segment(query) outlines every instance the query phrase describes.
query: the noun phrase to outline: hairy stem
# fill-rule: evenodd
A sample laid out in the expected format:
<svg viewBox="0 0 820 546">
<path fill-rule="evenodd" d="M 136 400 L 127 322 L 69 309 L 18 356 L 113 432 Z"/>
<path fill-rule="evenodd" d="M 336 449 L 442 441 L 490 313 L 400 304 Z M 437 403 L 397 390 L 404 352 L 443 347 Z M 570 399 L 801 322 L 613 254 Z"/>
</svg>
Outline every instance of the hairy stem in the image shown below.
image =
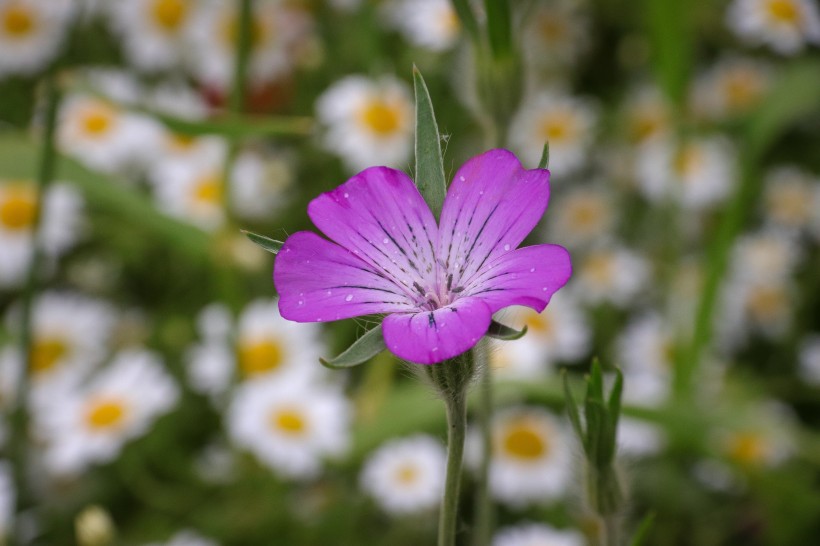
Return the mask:
<svg viewBox="0 0 820 546">
<path fill-rule="evenodd" d="M 476 407 L 476 419 L 480 430 L 482 447 L 481 452 L 481 457 L 476 486 L 475 520 L 474 525 L 475 529 L 474 546 L 489 546 L 494 526 L 494 512 L 489 490 L 489 471 L 492 453 L 491 419 L 493 403 L 492 388 L 492 379 L 489 367 L 485 365 L 481 367 L 481 374 L 478 403 Z M 479 355 L 475 355 L 476 361 Z"/>
<path fill-rule="evenodd" d="M 456 533 L 459 496 L 466 427 L 466 408 L 465 391 L 453 393 L 444 398 L 446 410 L 448 429 L 448 445 L 445 488 L 441 506 L 439 523 L 438 546 L 454 546 Z"/>
</svg>

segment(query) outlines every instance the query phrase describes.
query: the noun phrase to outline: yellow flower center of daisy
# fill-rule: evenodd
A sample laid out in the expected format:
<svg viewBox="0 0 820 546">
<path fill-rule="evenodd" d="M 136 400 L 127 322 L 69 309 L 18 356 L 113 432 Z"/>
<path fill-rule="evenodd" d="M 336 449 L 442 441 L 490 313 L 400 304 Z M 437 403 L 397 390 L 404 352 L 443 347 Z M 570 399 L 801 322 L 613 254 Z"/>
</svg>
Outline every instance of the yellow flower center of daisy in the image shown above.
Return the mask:
<svg viewBox="0 0 820 546">
<path fill-rule="evenodd" d="M 237 45 L 239 41 L 239 33 L 240 27 L 238 15 L 234 15 L 222 21 L 221 30 L 223 41 L 233 47 Z M 254 18 L 251 22 L 251 37 L 250 44 L 252 49 L 256 48 L 266 41 L 268 37 L 268 32 L 264 25 Z"/>
<path fill-rule="evenodd" d="M 544 39 L 549 42 L 558 42 L 564 40 L 567 35 L 567 26 L 565 22 L 562 18 L 551 15 L 543 15 L 540 19 L 538 27 Z"/>
<path fill-rule="evenodd" d="M 222 186 L 221 181 L 217 178 L 212 176 L 208 176 L 201 179 L 195 184 L 192 197 L 195 202 L 202 204 L 216 205 L 222 201 Z"/>
<path fill-rule="evenodd" d="M 37 207 L 36 200 L 36 195 L 33 189 L 21 185 L 7 189 L 4 196 L 0 197 L 0 223 L 5 229 L 18 231 L 31 229 L 35 220 Z"/>
<path fill-rule="evenodd" d="M 754 75 L 744 72 L 738 72 L 728 76 L 725 82 L 724 87 L 729 106 L 734 109 L 744 109 L 750 107 L 758 98 L 760 91 L 760 83 Z"/>
<path fill-rule="evenodd" d="M 121 425 L 126 415 L 126 408 L 124 403 L 119 400 L 106 398 L 91 401 L 88 405 L 86 413 L 86 422 L 90 428 L 98 430 L 109 430 L 117 427 Z"/>
<path fill-rule="evenodd" d="M 586 262 L 584 267 L 584 271 L 591 280 L 596 283 L 607 285 L 611 284 L 614 272 L 614 263 L 612 257 L 606 254 L 597 254 L 589 257 Z"/>
<path fill-rule="evenodd" d="M 92 137 L 101 137 L 108 133 L 113 126 L 115 113 L 113 108 L 105 104 L 96 104 L 86 110 L 82 116 L 81 125 L 86 134 Z"/>
<path fill-rule="evenodd" d="M 368 103 L 360 112 L 360 120 L 367 128 L 381 136 L 385 136 L 395 132 L 401 126 L 401 116 L 397 107 L 383 100 L 375 99 Z"/>
<path fill-rule="evenodd" d="M 758 434 L 747 432 L 738 434 L 730 440 L 728 448 L 728 454 L 730 458 L 741 464 L 749 465 L 762 462 L 765 458 L 766 452 L 766 441 Z"/>
<path fill-rule="evenodd" d="M 577 133 L 575 118 L 571 112 L 565 111 L 558 111 L 546 116 L 542 121 L 540 129 L 541 135 L 547 140 L 553 142 L 564 142 L 573 139 Z"/>
<path fill-rule="evenodd" d="M 778 189 L 770 195 L 769 201 L 772 213 L 778 220 L 792 224 L 801 224 L 808 220 L 811 213 L 811 197 L 799 187 L 784 187 Z"/>
<path fill-rule="evenodd" d="M 598 225 L 598 221 L 603 212 L 599 203 L 591 200 L 582 200 L 571 204 L 569 211 L 568 210 L 573 229 L 584 231 L 592 231 Z"/>
<path fill-rule="evenodd" d="M 551 318 L 547 314 L 541 313 L 541 314 L 534 312 L 528 312 L 525 319 L 525 323 L 529 331 L 544 336 L 548 336 L 552 334 L 554 330 L 554 324 Z"/>
<path fill-rule="evenodd" d="M 277 432 L 283 432 L 288 435 L 300 435 L 306 431 L 307 425 L 306 421 L 302 413 L 296 410 L 290 409 L 284 409 L 272 413 L 270 417 L 270 424 Z"/>
<path fill-rule="evenodd" d="M 242 346 L 239 351 L 239 360 L 240 368 L 243 374 L 248 377 L 265 373 L 275 370 L 281 366 L 285 357 L 285 351 L 281 344 L 276 340 L 266 340 Z"/>
<path fill-rule="evenodd" d="M 170 147 L 174 150 L 183 152 L 190 150 L 195 146 L 197 139 L 195 136 L 182 134 L 171 134 L 168 140 Z"/>
<path fill-rule="evenodd" d="M 701 163 L 702 159 L 702 155 L 699 149 L 694 146 L 688 145 L 679 149 L 673 158 L 672 167 L 675 173 L 682 179 L 688 177 Z"/>
<path fill-rule="evenodd" d="M 544 437 L 527 422 L 513 424 L 504 431 L 502 442 L 502 448 L 505 454 L 518 459 L 529 460 L 534 460 L 543 456 L 549 450 L 549 445 Z"/>
<path fill-rule="evenodd" d="M 642 142 L 646 140 L 659 132 L 663 125 L 663 120 L 661 114 L 646 112 L 636 114 L 630 126 L 630 135 L 633 140 L 637 142 Z"/>
<path fill-rule="evenodd" d="M 403 464 L 395 471 L 395 478 L 397 482 L 403 485 L 410 485 L 416 482 L 418 478 L 418 470 L 413 464 Z"/>
<path fill-rule="evenodd" d="M 17 38 L 22 38 L 32 33 L 36 27 L 36 20 L 33 14 L 24 6 L 18 3 L 13 3 L 4 10 L 2 17 L 2 22 L 5 33 L 10 36 Z"/>
<path fill-rule="evenodd" d="M 769 16 L 776 22 L 796 25 L 799 21 L 799 11 L 796 3 L 792 0 L 769 0 L 766 7 Z"/>
<path fill-rule="evenodd" d="M 753 289 L 747 302 L 747 309 L 752 316 L 759 320 L 771 319 L 781 314 L 784 310 L 786 306 L 786 295 L 781 287 L 777 286 L 761 286 Z"/>
<path fill-rule="evenodd" d="M 59 361 L 66 356 L 69 350 L 69 346 L 64 340 L 57 338 L 37 339 L 33 345 L 30 357 L 30 369 L 33 374 L 41 374 L 46 373 L 54 369 Z"/>
<path fill-rule="evenodd" d="M 189 8 L 186 0 L 153 0 L 151 7 L 151 14 L 155 22 L 166 31 L 175 31 L 183 24 L 187 16 Z"/>
</svg>

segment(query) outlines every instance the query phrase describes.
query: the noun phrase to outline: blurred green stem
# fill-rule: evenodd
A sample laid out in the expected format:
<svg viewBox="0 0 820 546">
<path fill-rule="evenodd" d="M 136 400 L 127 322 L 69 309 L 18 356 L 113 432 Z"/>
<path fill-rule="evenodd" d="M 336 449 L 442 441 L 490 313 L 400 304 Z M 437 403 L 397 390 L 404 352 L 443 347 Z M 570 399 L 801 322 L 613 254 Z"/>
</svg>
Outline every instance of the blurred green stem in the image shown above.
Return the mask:
<svg viewBox="0 0 820 546">
<path fill-rule="evenodd" d="M 28 394 L 30 383 L 31 360 L 33 349 L 33 307 L 38 289 L 38 275 L 43 256 L 42 245 L 40 239 L 40 227 L 45 194 L 54 175 L 56 162 L 55 136 L 60 92 L 55 72 L 53 68 L 44 76 L 45 110 L 45 122 L 42 149 L 40 156 L 36 185 L 36 203 L 32 234 L 32 254 L 28 269 L 21 305 L 21 329 L 20 333 L 21 367 L 16 388 L 16 405 L 12 420 L 12 437 L 11 444 L 16 494 L 16 502 L 17 514 L 30 505 L 29 490 L 27 485 L 28 433 Z"/>
<path fill-rule="evenodd" d="M 602 542 L 603 546 L 619 546 L 619 525 L 617 520 L 618 518 L 613 514 L 602 516 L 603 531 L 604 535 Z"/>
<path fill-rule="evenodd" d="M 448 431 L 448 441 L 445 488 L 441 507 L 439 523 L 438 546 L 454 546 L 457 527 L 457 519 L 461 476 L 466 430 L 466 406 L 465 391 L 460 392 L 453 392 L 444 397 L 446 408 Z"/>
<path fill-rule="evenodd" d="M 477 479 L 475 505 L 475 529 L 474 546 L 488 546 L 493 532 L 495 516 L 489 490 L 489 470 L 492 453 L 492 440 L 491 419 L 493 404 L 491 371 L 485 357 L 484 365 L 480 366 L 481 372 L 479 391 L 479 400 L 476 406 L 476 415 L 481 436 L 482 454 Z"/>
</svg>

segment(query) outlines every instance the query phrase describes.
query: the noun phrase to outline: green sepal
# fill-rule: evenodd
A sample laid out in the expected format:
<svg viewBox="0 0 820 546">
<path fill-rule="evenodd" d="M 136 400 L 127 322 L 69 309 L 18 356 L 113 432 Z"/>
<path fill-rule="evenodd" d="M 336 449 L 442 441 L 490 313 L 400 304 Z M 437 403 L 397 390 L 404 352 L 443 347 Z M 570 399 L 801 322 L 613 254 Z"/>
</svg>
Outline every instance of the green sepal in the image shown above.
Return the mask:
<svg viewBox="0 0 820 546">
<path fill-rule="evenodd" d="M 649 512 L 642 520 L 630 543 L 630 546 L 641 546 L 644 542 L 654 522 L 655 516 L 655 512 Z"/>
<path fill-rule="evenodd" d="M 327 368 L 337 370 L 349 368 L 362 364 L 383 351 L 387 348 L 383 336 L 381 323 L 360 337 L 347 349 L 335 358 L 328 360 L 320 358 L 320 363 Z"/>
<path fill-rule="evenodd" d="M 428 206 L 438 221 L 446 193 L 446 182 L 441 149 L 440 136 L 431 99 L 425 82 L 419 70 L 414 65 L 413 74 L 416 107 L 415 130 L 415 183 Z"/>
<path fill-rule="evenodd" d="M 527 326 L 524 326 L 520 331 L 500 323 L 492 320 L 486 335 L 493 338 L 501 340 L 516 340 L 521 338 L 527 333 Z"/>
<path fill-rule="evenodd" d="M 545 141 L 541 157 L 537 169 L 548 169 L 549 167 L 550 151 L 549 142 Z"/>
<path fill-rule="evenodd" d="M 279 252 L 285 242 L 272 239 L 262 235 L 245 230 L 240 230 L 248 239 L 265 250 L 275 255 Z"/>
<path fill-rule="evenodd" d="M 578 406 L 570 388 L 567 370 L 563 368 L 562 373 L 564 391 L 566 402 L 567 411 L 569 415 L 572 426 L 582 445 L 585 443 L 584 437 L 584 433 L 581 422 Z"/>
</svg>

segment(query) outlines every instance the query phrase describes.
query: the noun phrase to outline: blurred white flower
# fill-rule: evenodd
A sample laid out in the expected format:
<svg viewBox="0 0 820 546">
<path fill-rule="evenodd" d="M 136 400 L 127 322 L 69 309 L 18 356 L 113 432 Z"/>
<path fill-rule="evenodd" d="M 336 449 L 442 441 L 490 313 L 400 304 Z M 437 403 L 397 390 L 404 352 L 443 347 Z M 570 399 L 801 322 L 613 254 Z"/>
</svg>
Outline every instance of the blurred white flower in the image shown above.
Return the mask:
<svg viewBox="0 0 820 546">
<path fill-rule="evenodd" d="M 349 441 L 349 428 L 352 410 L 349 402 L 339 390 L 302 381 L 288 380 L 272 377 L 244 383 L 236 391 L 227 416 L 229 433 L 235 444 L 249 450 L 262 462 L 281 476 L 297 479 L 308 479 L 316 477 L 321 470 L 323 458 L 341 455 L 347 448 Z"/>
<path fill-rule="evenodd" d="M 201 535 L 198 532 L 190 530 L 184 530 L 178 532 L 166 542 L 153 542 L 144 546 L 219 546 L 217 542 Z"/>
<path fill-rule="evenodd" d="M 5 461 L 0 461 L 0 541 L 4 541 L 11 533 L 14 520 L 16 497 L 12 472 L 9 463 Z"/>
<path fill-rule="evenodd" d="M 569 248 L 588 245 L 598 242 L 611 236 L 616 219 L 614 196 L 608 191 L 597 185 L 574 188 L 562 193 L 556 204 L 552 205 L 549 217 L 549 228 L 548 232 L 551 239 L 558 241 Z"/>
<path fill-rule="evenodd" d="M 820 386 L 820 335 L 816 334 L 812 334 L 802 341 L 799 348 L 798 363 L 798 367 L 797 371 L 800 378 L 805 382 L 814 386 Z"/>
<path fill-rule="evenodd" d="M 39 400 L 34 407 L 34 417 L 38 432 L 45 443 L 44 462 L 52 473 L 60 475 L 77 475 L 91 464 L 108 462 L 116 457 L 126 442 L 147 433 L 154 420 L 171 409 L 177 401 L 179 389 L 164 370 L 161 361 L 152 353 L 141 350 L 127 350 L 117 354 L 108 366 L 97 374 L 86 384 L 75 389 L 62 391 L 58 395 L 46 400 Z"/>
<path fill-rule="evenodd" d="M 439 506 L 443 492 L 445 476 L 446 452 L 440 441 L 428 435 L 419 435 L 411 437 L 389 441 L 373 452 L 365 463 L 360 478 L 361 488 L 371 495 L 382 509 L 393 515 L 403 515 L 433 510 Z"/>
<path fill-rule="evenodd" d="M 734 348 L 745 342 L 750 334 L 758 333 L 769 339 L 776 339 L 785 334 L 793 318 L 795 288 L 789 278 L 761 279 L 730 279 L 723 292 L 720 318 L 717 328 L 721 339 L 726 348 Z"/>
<path fill-rule="evenodd" d="M 273 81 L 289 74 L 293 68 L 295 55 L 300 45 L 312 35 L 313 22 L 310 14 L 296 3 L 283 0 L 255 2 L 252 18 L 251 46 L 248 71 L 251 83 L 257 85 Z M 203 0 L 192 25 L 191 40 L 191 68 L 201 82 L 218 90 L 226 90 L 233 78 L 235 53 L 238 42 L 239 20 L 238 3 L 218 0 Z"/>
<path fill-rule="evenodd" d="M 725 429 L 716 433 L 712 439 L 714 448 L 724 457 L 736 465 L 745 469 L 757 467 L 770 467 L 779 465 L 791 456 L 795 449 L 795 440 L 792 434 L 795 418 L 790 408 L 777 401 L 756 401 L 743 413 L 737 408 L 733 408 L 734 418 L 738 424 L 729 429 Z"/>
<path fill-rule="evenodd" d="M 117 315 L 110 304 L 71 293 L 47 292 L 37 297 L 32 312 L 32 343 L 31 364 L 32 394 L 35 399 L 46 398 L 56 391 L 62 391 L 78 383 L 84 375 L 100 363 L 108 350 L 108 344 Z M 14 400 L 16 380 L 22 367 L 22 357 L 18 346 L 6 346 L 0 353 L 0 374 L 4 379 L 0 384 L 0 397 L 4 400 Z M 7 317 L 10 331 L 19 332 L 20 308 L 13 308 Z"/>
<path fill-rule="evenodd" d="M 111 3 L 108 10 L 117 33 L 122 40 L 124 52 L 129 61 L 139 68 L 151 71 L 172 68 L 180 65 L 182 58 L 187 52 L 187 43 L 195 18 L 195 11 L 200 3 L 192 0 L 120 0 Z"/>
<path fill-rule="evenodd" d="M 509 130 L 509 140 L 512 148 L 518 152 L 523 163 L 531 169 L 538 165 L 545 142 L 549 141 L 550 151 L 550 171 L 555 176 L 562 177 L 570 174 L 582 167 L 588 158 L 588 153 L 595 135 L 595 127 L 598 118 L 597 109 L 586 99 L 571 96 L 561 91 L 549 90 L 526 99 L 512 120 Z"/>
<path fill-rule="evenodd" d="M 0 76 L 8 74 L 32 74 L 44 68 L 57 54 L 63 42 L 75 7 L 72 0 L 0 0 Z"/>
<path fill-rule="evenodd" d="M 559 530 L 543 523 L 524 523 L 513 526 L 501 528 L 493 538 L 492 546 L 584 546 L 586 542 L 583 535 L 579 532 L 574 530 Z"/>
<path fill-rule="evenodd" d="M 608 302 L 620 307 L 628 306 L 633 298 L 646 286 L 646 282 L 649 278 L 649 266 L 645 258 L 633 251 L 617 246 L 595 248 L 580 260 L 575 280 L 575 288 L 578 296 L 581 300 L 593 305 Z"/>
<path fill-rule="evenodd" d="M 820 44 L 820 12 L 814 0 L 734 0 L 727 12 L 727 24 L 737 34 L 748 43 L 757 45 L 765 44 L 771 47 L 777 52 L 784 55 L 793 55 L 799 52 L 809 43 Z"/>
<path fill-rule="evenodd" d="M 619 419 L 617 434 L 618 453 L 623 454 L 629 457 L 644 457 L 656 454 L 663 448 L 664 442 L 664 438 L 662 430 L 657 425 L 624 416 Z"/>
<path fill-rule="evenodd" d="M 658 314 L 650 313 L 631 322 L 624 329 L 618 341 L 618 361 L 626 374 L 655 374 L 667 377 L 671 374 L 674 368 L 674 338 L 671 330 Z"/>
<path fill-rule="evenodd" d="M 143 165 L 152 158 L 161 135 L 161 127 L 153 119 L 128 112 L 111 102 L 104 99 L 80 94 L 76 94 L 66 98 L 61 107 L 57 137 L 60 148 L 65 152 L 75 157 L 90 167 L 108 173 L 122 172 L 131 167 Z"/>
<path fill-rule="evenodd" d="M 697 77 L 694 83 L 691 100 L 693 109 L 695 113 L 709 120 L 719 120 L 748 113 L 760 103 L 773 82 L 773 74 L 770 66 L 759 61 L 749 58 L 730 57 L 722 60 Z"/>
<path fill-rule="evenodd" d="M 502 378 L 530 379 L 543 378 L 556 362 L 574 361 L 584 356 L 590 349 L 591 331 L 583 312 L 569 293 L 560 292 L 553 297 L 548 307 L 540 314 L 526 307 L 512 307 L 505 313 L 504 322 L 517 329 L 527 327 L 527 334 L 519 340 L 500 343 L 491 356 L 492 368 Z"/>
<path fill-rule="evenodd" d="M 450 0 L 388 0 L 383 7 L 385 17 L 389 25 L 399 30 L 411 44 L 434 51 L 443 51 L 451 48 L 457 41 L 461 28 L 460 22 Z"/>
<path fill-rule="evenodd" d="M 735 150 L 727 138 L 720 136 L 694 138 L 678 145 L 669 140 L 653 141 L 640 148 L 636 166 L 638 182 L 642 192 L 651 202 L 662 202 L 667 199 L 673 199 L 687 209 L 700 210 L 722 201 L 726 198 L 735 181 Z"/>
<path fill-rule="evenodd" d="M 738 281 L 765 282 L 775 282 L 788 278 L 793 272 L 800 257 L 800 247 L 797 240 L 788 232 L 775 229 L 770 229 L 754 233 L 742 235 L 735 244 L 732 253 L 731 274 L 733 279 Z"/>
<path fill-rule="evenodd" d="M 500 501 L 515 507 L 522 507 L 529 504 L 555 500 L 565 493 L 571 478 L 572 453 L 570 446 L 570 439 L 563 427 L 553 416 L 542 409 L 533 407 L 521 407 L 500 411 L 493 417 L 492 430 L 493 455 L 490 466 L 489 482 L 492 495 Z"/>
<path fill-rule="evenodd" d="M 820 228 L 820 178 L 809 173 L 796 166 L 778 166 L 765 175 L 764 213 L 769 221 L 777 226 L 793 230 L 811 229 L 815 223 Z"/>
<path fill-rule="evenodd" d="M 656 86 L 644 85 L 628 93 L 623 112 L 626 135 L 630 142 L 637 144 L 644 144 L 650 141 L 668 138 L 672 124 L 672 110 L 668 101 L 661 91 Z"/>
<path fill-rule="evenodd" d="M 591 35 L 589 21 L 579 2 L 571 0 L 561 0 L 537 5 L 534 9 L 528 9 L 524 23 L 522 52 L 527 62 L 537 68 L 551 68 L 557 66 L 567 66 L 574 62 L 589 48 Z"/>
<path fill-rule="evenodd" d="M 32 256 L 35 215 L 37 211 L 37 189 L 32 181 L 18 181 L 0 180 L 0 255 L 4 256 L 0 262 L 0 288 L 12 287 L 20 285 L 28 268 Z M 59 257 L 74 245 L 81 233 L 83 201 L 81 196 L 71 187 L 64 183 L 54 183 L 49 188 L 44 197 L 39 239 L 46 257 L 51 259 Z"/>
<path fill-rule="evenodd" d="M 318 118 L 327 129 L 324 138 L 325 147 L 342 158 L 350 170 L 357 171 L 373 165 L 401 167 L 410 159 L 413 143 L 413 122 L 414 110 L 412 94 L 405 83 L 391 76 L 386 76 L 376 81 L 362 76 L 348 76 L 335 83 L 320 96 L 316 104 Z"/>
</svg>

